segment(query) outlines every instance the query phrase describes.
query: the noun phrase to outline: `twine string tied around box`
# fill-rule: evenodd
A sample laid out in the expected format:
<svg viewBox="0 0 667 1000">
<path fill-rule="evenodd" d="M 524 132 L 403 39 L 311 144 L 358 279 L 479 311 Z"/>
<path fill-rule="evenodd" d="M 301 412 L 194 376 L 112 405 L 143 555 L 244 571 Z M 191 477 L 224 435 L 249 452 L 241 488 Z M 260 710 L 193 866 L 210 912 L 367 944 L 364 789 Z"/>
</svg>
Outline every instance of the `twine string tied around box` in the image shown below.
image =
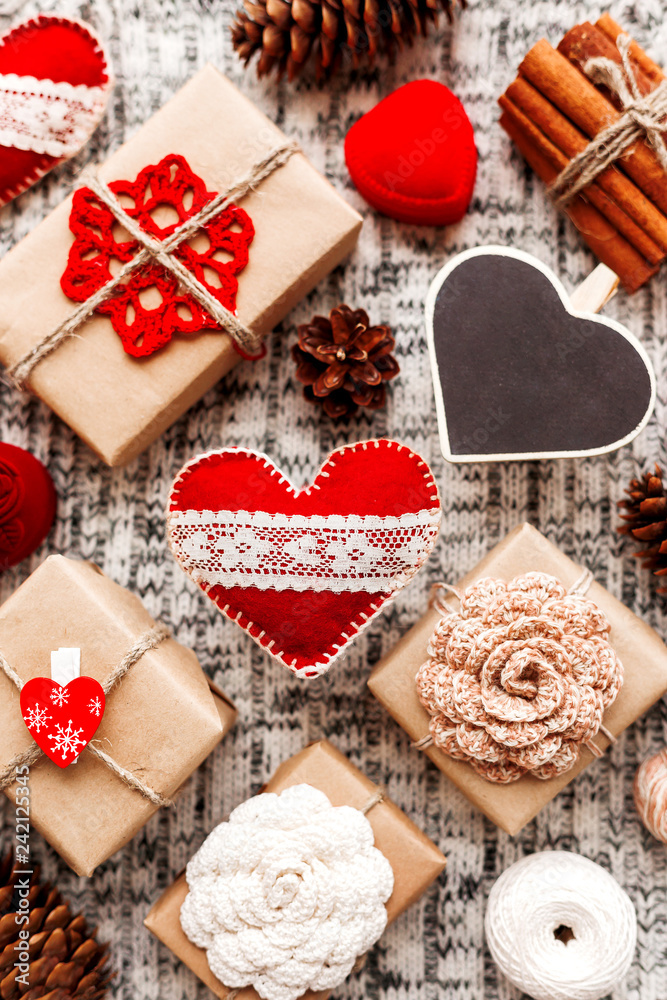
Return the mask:
<svg viewBox="0 0 667 1000">
<path fill-rule="evenodd" d="M 130 261 L 126 262 L 115 275 L 80 305 L 7 371 L 6 376 L 14 387 L 24 389 L 27 381 L 37 364 L 52 353 L 67 339 L 73 336 L 98 308 L 112 296 L 130 274 L 150 263 L 157 263 L 176 278 L 182 288 L 192 295 L 220 327 L 231 336 L 237 349 L 245 356 L 255 355 L 261 346 L 261 338 L 218 301 L 206 286 L 175 256 L 175 252 L 182 243 L 194 237 L 199 230 L 228 207 L 256 188 L 262 181 L 287 162 L 300 149 L 296 142 L 288 141 L 275 147 L 258 161 L 226 191 L 218 194 L 199 211 L 189 218 L 163 240 L 158 240 L 146 232 L 130 217 L 106 183 L 94 175 L 82 179 L 81 184 L 91 188 L 141 248 Z"/>
<path fill-rule="evenodd" d="M 592 81 L 608 88 L 620 101 L 624 110 L 618 119 L 600 131 L 580 153 L 574 157 L 549 186 L 549 192 L 558 206 L 563 207 L 577 194 L 593 182 L 597 176 L 613 164 L 639 139 L 645 139 L 655 154 L 663 170 L 667 175 L 667 148 L 664 137 L 667 127 L 667 80 L 663 81 L 647 95 L 642 96 L 630 58 L 629 51 L 632 39 L 624 33 L 617 38 L 617 46 L 621 59 L 621 65 L 609 58 L 599 57 L 589 59 L 582 68 Z"/>
<path fill-rule="evenodd" d="M 431 590 L 431 604 L 443 618 L 457 613 L 457 609 L 447 604 L 447 597 L 452 594 L 461 602 L 465 595 L 457 588 L 444 582 L 439 582 L 434 584 Z M 594 579 L 593 574 L 585 568 L 568 590 L 568 595 L 581 598 L 585 597 Z M 434 739 L 430 732 L 423 737 L 411 743 L 412 749 L 425 750 L 434 745 Z M 590 739 L 582 741 L 584 746 L 596 757 L 603 757 L 603 751 Z M 616 743 L 616 737 L 601 723 L 598 729 L 612 744 Z M 540 616 L 546 624 L 552 620 L 548 614 L 544 614 Z"/>
<path fill-rule="evenodd" d="M 386 797 L 386 792 L 382 786 L 377 786 L 374 792 L 363 806 L 358 807 L 359 811 L 365 816 L 376 806 L 382 803 Z M 225 1000 L 235 1000 L 243 991 L 248 989 L 248 987 L 240 987 L 230 990 L 225 996 Z M 357 973 L 365 966 L 367 959 L 367 954 L 364 953 L 358 957 L 352 972 Z"/>
<path fill-rule="evenodd" d="M 130 648 L 102 685 L 105 695 L 109 694 L 122 680 L 135 664 L 150 650 L 155 648 L 163 641 L 171 636 L 171 632 L 166 625 L 161 623 L 142 635 Z M 173 803 L 149 785 L 135 772 L 120 765 L 108 754 L 91 741 L 84 749 L 89 751 L 129 787 L 140 793 L 156 806 L 169 806 Z M 0 790 L 10 786 L 15 781 L 16 769 L 25 766 L 31 766 L 41 759 L 43 752 L 34 741 L 31 747 L 15 756 L 0 773 Z M 4 655 L 0 651 L 0 669 L 20 693 L 24 683 L 16 671 L 9 663 Z"/>
</svg>

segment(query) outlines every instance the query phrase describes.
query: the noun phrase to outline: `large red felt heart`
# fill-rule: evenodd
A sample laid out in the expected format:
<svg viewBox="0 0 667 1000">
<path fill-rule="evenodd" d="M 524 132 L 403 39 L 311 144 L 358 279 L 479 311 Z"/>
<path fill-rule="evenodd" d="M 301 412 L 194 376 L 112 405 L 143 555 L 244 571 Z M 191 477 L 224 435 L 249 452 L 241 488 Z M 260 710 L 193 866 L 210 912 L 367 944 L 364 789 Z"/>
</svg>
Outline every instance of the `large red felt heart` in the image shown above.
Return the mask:
<svg viewBox="0 0 667 1000">
<path fill-rule="evenodd" d="M 111 90 L 111 82 L 107 58 L 99 40 L 87 24 L 61 17 L 42 15 L 14 28 L 0 39 L 0 206 L 20 194 L 61 161 L 75 154 L 85 143 L 99 123 Z"/>
<path fill-rule="evenodd" d="M 472 126 L 460 101 L 447 87 L 433 80 L 417 80 L 400 87 L 363 116 L 348 132 L 345 142 L 345 157 L 352 180 L 363 198 L 377 210 L 399 221 L 422 225 L 446 225 L 461 220 L 471 199 L 476 173 L 477 157 Z"/>
<path fill-rule="evenodd" d="M 300 677 L 313 677 L 325 672 L 350 643 L 411 579 L 428 557 L 438 533 L 441 511 L 437 488 L 427 463 L 406 447 L 392 441 L 380 440 L 348 445 L 332 453 L 310 487 L 298 491 L 265 455 L 234 447 L 195 458 L 181 470 L 171 490 L 168 507 L 168 537 L 177 560 L 227 617 L 237 622 L 262 647 Z"/>
<path fill-rule="evenodd" d="M 36 677 L 26 682 L 21 690 L 20 703 L 23 718 L 34 740 L 46 755 L 60 768 L 65 768 L 76 759 L 95 734 L 104 714 L 105 700 L 104 690 L 98 681 L 88 676 L 74 678 L 64 687 L 47 677 Z"/>
</svg>

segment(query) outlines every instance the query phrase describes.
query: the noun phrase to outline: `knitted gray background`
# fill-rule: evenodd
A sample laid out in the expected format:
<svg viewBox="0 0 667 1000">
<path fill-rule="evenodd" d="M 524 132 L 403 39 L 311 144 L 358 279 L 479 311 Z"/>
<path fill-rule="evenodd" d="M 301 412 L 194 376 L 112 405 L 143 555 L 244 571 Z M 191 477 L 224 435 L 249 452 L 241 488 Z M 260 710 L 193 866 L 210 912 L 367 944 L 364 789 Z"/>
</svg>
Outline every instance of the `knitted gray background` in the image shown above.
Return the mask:
<svg viewBox="0 0 667 1000">
<path fill-rule="evenodd" d="M 484 903 L 494 877 L 523 854 L 548 848 L 574 849 L 606 866 L 631 895 L 639 916 L 639 950 L 620 998 L 663 1000 L 667 994 L 667 851 L 644 831 L 632 806 L 632 779 L 638 761 L 665 743 L 665 710 L 659 704 L 562 793 L 514 840 L 495 828 L 426 760 L 366 691 L 369 670 L 423 612 L 433 580 L 455 580 L 511 529 L 527 518 L 568 554 L 588 566 L 608 589 L 665 635 L 665 606 L 615 533 L 616 505 L 630 476 L 656 459 L 665 460 L 663 438 L 667 401 L 667 293 L 664 273 L 631 300 L 622 293 L 605 309 L 641 337 L 658 373 L 658 404 L 649 426 L 634 444 L 611 456 L 587 460 L 455 467 L 440 458 L 421 309 L 430 280 L 451 254 L 484 242 L 510 243 L 541 257 L 572 289 L 595 265 L 572 226 L 556 213 L 498 125 L 497 100 L 529 47 L 544 34 L 554 41 L 576 22 L 598 16 L 601 9 L 570 0 L 472 0 L 451 31 L 447 26 L 361 80 L 342 76 L 324 89 L 304 82 L 260 82 L 237 61 L 228 36 L 235 0 L 46 0 L 41 4 L 0 0 L 0 29 L 41 9 L 89 19 L 110 45 L 117 82 L 108 117 L 85 152 L 0 212 L 0 254 L 5 252 L 60 202 L 80 168 L 105 158 L 208 60 L 229 75 L 288 135 L 297 137 L 310 159 L 366 218 L 356 254 L 289 316 L 263 362 L 241 364 L 128 469 L 110 471 L 41 403 L 2 388 L 1 439 L 29 448 L 50 467 L 60 499 L 57 525 L 44 549 L 0 581 L 3 600 L 50 551 L 95 561 L 110 577 L 141 596 L 151 613 L 172 625 L 179 640 L 195 649 L 205 669 L 238 703 L 239 725 L 192 779 L 173 812 L 163 811 L 123 850 L 88 880 L 76 878 L 35 833 L 32 845 L 48 876 L 57 880 L 110 941 L 117 978 L 112 993 L 123 1000 L 192 1000 L 210 995 L 141 925 L 146 911 L 219 820 L 263 783 L 281 761 L 315 738 L 327 736 L 394 799 L 448 856 L 447 872 L 425 897 L 387 931 L 363 971 L 335 992 L 338 998 L 392 1000 L 506 1000 L 511 995 L 484 949 Z M 266 450 L 299 486 L 310 480 L 329 451 L 349 440 L 388 435 L 407 443 L 433 465 L 444 509 L 442 534 L 428 567 L 328 676 L 305 685 L 270 660 L 191 585 L 166 550 L 162 512 L 170 481 L 183 462 L 200 451 L 229 444 Z M 465 221 L 446 230 L 403 226 L 370 212 L 350 184 L 343 157 L 343 136 L 355 120 L 398 85 L 426 75 L 450 85 L 462 100 L 475 128 L 480 160 L 476 193 Z M 340 430 L 302 399 L 289 351 L 296 325 L 342 301 L 367 308 L 372 318 L 395 328 L 401 375 L 391 386 L 387 409 Z M 667 60 L 667 28 L 661 29 L 666 0 L 611 3 L 611 12 L 663 65 Z M 12 838 L 12 809 L 2 800 L 2 842 Z"/>
</svg>

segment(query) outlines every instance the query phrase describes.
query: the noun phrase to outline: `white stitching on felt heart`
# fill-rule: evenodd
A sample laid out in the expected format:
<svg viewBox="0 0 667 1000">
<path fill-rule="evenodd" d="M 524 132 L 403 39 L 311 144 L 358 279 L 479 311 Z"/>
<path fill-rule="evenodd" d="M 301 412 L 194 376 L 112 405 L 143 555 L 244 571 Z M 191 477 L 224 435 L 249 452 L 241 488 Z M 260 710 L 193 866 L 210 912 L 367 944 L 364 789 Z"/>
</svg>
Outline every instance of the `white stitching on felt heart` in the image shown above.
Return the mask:
<svg viewBox="0 0 667 1000">
<path fill-rule="evenodd" d="M 179 484 L 185 481 L 191 470 L 209 460 L 214 460 L 226 453 L 248 456 L 260 462 L 263 468 L 293 495 L 310 496 L 313 491 L 321 488 L 316 479 L 329 477 L 327 469 L 335 467 L 337 457 L 349 451 L 366 450 L 370 448 L 395 448 L 398 452 L 407 451 L 410 458 L 417 458 L 416 467 L 421 470 L 427 490 L 433 490 L 427 497 L 438 509 L 434 516 L 434 524 L 439 522 L 441 517 L 440 500 L 436 484 L 427 463 L 406 446 L 391 440 L 380 439 L 345 445 L 334 451 L 316 474 L 314 482 L 302 491 L 293 486 L 266 455 L 249 449 L 235 448 L 216 450 L 195 457 L 183 466 L 173 484 L 167 504 L 166 515 L 168 522 L 179 493 Z M 357 620 L 350 622 L 340 634 L 343 643 L 331 643 L 335 652 L 322 654 L 322 658 L 306 667 L 296 669 L 297 658 L 287 659 L 284 650 L 275 650 L 275 640 L 264 641 L 267 633 L 251 620 L 242 623 L 244 613 L 241 609 L 233 613 L 229 604 L 215 604 L 229 620 L 234 621 L 248 633 L 254 641 L 285 666 L 303 676 L 318 676 L 327 671 L 332 664 L 393 600 L 395 595 L 408 580 L 399 578 L 394 592 L 380 603 L 368 602 L 371 615 L 359 610 Z M 201 589 L 208 594 L 212 585 L 201 583 Z"/>
</svg>

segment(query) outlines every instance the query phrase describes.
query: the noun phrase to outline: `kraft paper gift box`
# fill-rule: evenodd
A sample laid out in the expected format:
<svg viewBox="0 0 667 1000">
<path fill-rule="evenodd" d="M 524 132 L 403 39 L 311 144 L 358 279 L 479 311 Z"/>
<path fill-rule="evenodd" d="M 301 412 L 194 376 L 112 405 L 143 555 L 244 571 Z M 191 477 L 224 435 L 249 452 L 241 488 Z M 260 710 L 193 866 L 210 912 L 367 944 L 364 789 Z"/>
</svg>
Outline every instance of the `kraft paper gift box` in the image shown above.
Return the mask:
<svg viewBox="0 0 667 1000">
<path fill-rule="evenodd" d="M 190 775 L 214 749 L 233 724 L 237 712 L 231 702 L 208 682 L 194 653 L 169 637 L 143 654 L 107 696 L 105 713 L 92 742 L 165 798 L 171 799 Z M 62 646 L 81 648 L 81 673 L 104 682 L 138 639 L 155 627 L 155 623 L 138 598 L 109 579 L 95 565 L 55 555 L 48 558 L 0 608 L 0 652 L 24 682 L 36 676 L 50 677 L 50 653 Z M 159 807 L 127 784 L 85 748 L 76 762 L 62 769 L 44 755 L 29 768 L 30 823 L 79 875 L 91 876 L 94 869 L 127 843 L 142 828 Z M 0 771 L 34 743 L 21 715 L 18 689 L 0 669 Z M 4 790 L 11 801 L 23 792 L 23 785 L 12 784 Z"/>
<path fill-rule="evenodd" d="M 375 845 L 389 861 L 394 873 L 394 890 L 386 905 L 389 923 L 394 920 L 419 898 L 444 869 L 446 860 L 440 851 L 391 800 L 385 797 L 366 814 L 375 834 Z M 323 791 L 334 806 L 346 805 L 362 809 L 379 789 L 327 741 L 323 740 L 312 744 L 282 764 L 262 792 L 280 792 L 291 786 L 304 783 Z M 155 935 L 222 1000 L 231 992 L 211 973 L 205 952 L 192 944 L 181 929 L 180 911 L 188 891 L 184 872 L 166 891 L 146 916 L 145 925 Z M 259 1000 L 257 992 L 250 986 L 234 992 L 235 1000 Z M 329 993 L 307 991 L 300 1000 L 323 1000 Z"/>
<path fill-rule="evenodd" d="M 618 696 L 605 712 L 603 725 L 615 738 L 654 704 L 667 690 L 667 648 L 655 631 L 594 580 L 585 596 L 605 614 L 611 626 L 609 640 L 624 667 L 624 683 Z M 490 819 L 509 834 L 515 835 L 555 796 L 595 760 L 594 754 L 582 746 L 580 758 L 570 770 L 551 779 L 541 780 L 528 774 L 509 784 L 498 784 L 483 778 L 466 762 L 453 759 L 431 744 L 422 750 L 414 748 L 413 753 L 425 752 L 442 772 Z M 427 646 L 441 615 L 432 605 L 425 614 L 375 667 L 368 683 L 373 694 L 416 743 L 429 735 L 429 715 L 418 699 L 415 677 L 420 666 L 428 660 Z M 533 527 L 526 523 L 514 530 L 456 585 L 460 591 L 481 578 L 490 576 L 506 580 L 528 572 L 542 572 L 553 575 L 568 589 L 581 578 L 583 570 Z M 601 751 L 610 746 L 607 738 L 601 730 L 594 739 Z M 455 609 L 459 602 L 453 594 L 447 597 L 447 605 Z"/>
<path fill-rule="evenodd" d="M 95 313 L 71 337 L 38 363 L 27 380 L 28 388 L 46 402 L 104 461 L 113 466 L 128 463 L 147 447 L 241 359 L 229 335 L 215 329 L 189 336 L 177 333 L 167 345 L 149 357 L 136 359 L 126 354 L 108 316 Z M 354 249 L 362 218 L 345 202 L 299 151 L 237 203 L 251 217 L 255 230 L 247 265 L 238 276 L 237 317 L 256 334 L 268 334 L 304 296 Z M 210 64 L 197 74 L 122 147 L 96 170 L 106 184 L 119 179 L 134 181 L 139 172 L 170 154 L 181 154 L 211 192 L 225 192 L 269 151 L 287 140 L 278 128 Z M 0 362 L 10 368 L 78 307 L 61 290 L 60 282 L 74 238 L 69 226 L 71 195 L 0 261 Z M 173 218 L 161 215 L 161 225 L 171 224 Z"/>
</svg>

